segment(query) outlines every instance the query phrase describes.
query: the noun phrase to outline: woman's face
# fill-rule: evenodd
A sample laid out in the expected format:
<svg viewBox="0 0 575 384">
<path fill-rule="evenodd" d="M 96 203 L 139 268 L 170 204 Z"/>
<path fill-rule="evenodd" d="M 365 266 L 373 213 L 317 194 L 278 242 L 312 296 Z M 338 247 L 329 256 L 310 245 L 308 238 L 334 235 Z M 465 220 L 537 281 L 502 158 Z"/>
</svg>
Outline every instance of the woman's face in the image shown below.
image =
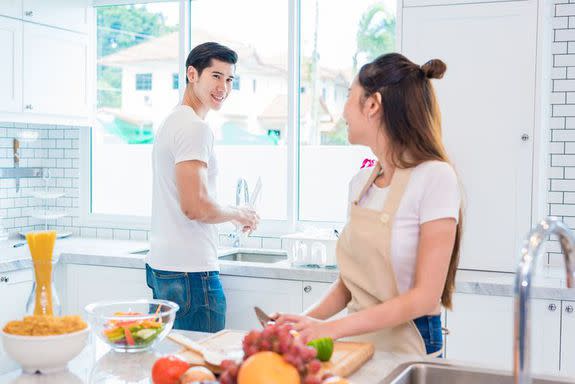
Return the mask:
<svg viewBox="0 0 575 384">
<path fill-rule="evenodd" d="M 348 91 L 348 97 L 344 106 L 343 117 L 347 124 L 348 140 L 351 144 L 367 145 L 371 147 L 377 136 L 379 116 L 377 112 L 380 112 L 379 107 L 374 104 L 374 97 L 365 98 L 364 94 L 364 90 L 359 83 L 357 77 L 355 77 Z"/>
</svg>

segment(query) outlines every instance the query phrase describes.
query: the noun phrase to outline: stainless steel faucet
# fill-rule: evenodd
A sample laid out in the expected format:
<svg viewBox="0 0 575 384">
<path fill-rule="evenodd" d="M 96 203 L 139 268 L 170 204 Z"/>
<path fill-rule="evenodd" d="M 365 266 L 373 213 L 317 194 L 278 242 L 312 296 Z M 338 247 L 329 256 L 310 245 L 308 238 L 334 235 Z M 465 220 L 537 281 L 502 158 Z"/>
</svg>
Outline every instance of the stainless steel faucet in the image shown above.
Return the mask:
<svg viewBox="0 0 575 384">
<path fill-rule="evenodd" d="M 541 245 L 550 235 L 558 235 L 565 263 L 567 288 L 572 288 L 575 281 L 575 238 L 571 230 L 562 222 L 553 218 L 545 218 L 529 234 L 521 250 L 521 259 L 517 268 L 515 284 L 515 296 L 514 335 L 513 358 L 514 384 L 531 384 L 530 323 L 530 304 L 529 300 L 531 283 L 535 273 L 536 262 L 542 252 Z"/>
<path fill-rule="evenodd" d="M 245 206 L 249 204 L 249 192 L 248 185 L 245 179 L 239 178 L 237 182 L 236 191 L 236 206 Z M 233 247 L 238 248 L 241 246 L 241 237 L 242 229 L 239 225 L 231 235 Z M 243 191 L 243 202 L 241 201 L 242 195 L 242 189 Z"/>
</svg>

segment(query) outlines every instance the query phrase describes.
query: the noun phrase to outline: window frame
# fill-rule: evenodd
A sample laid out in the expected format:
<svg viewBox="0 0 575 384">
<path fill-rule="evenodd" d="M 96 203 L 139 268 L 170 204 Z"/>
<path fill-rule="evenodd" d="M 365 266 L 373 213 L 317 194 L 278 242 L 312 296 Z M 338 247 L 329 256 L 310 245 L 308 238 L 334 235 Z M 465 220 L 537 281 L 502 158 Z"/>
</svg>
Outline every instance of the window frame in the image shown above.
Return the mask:
<svg viewBox="0 0 575 384">
<path fill-rule="evenodd" d="M 288 14 L 288 116 L 287 120 L 288 132 L 286 139 L 287 155 L 286 183 L 287 187 L 286 220 L 262 220 L 258 229 L 256 236 L 276 236 L 293 232 L 312 225 L 321 228 L 339 228 L 343 227 L 343 222 L 319 221 L 305 221 L 299 219 L 300 145 L 300 129 L 299 125 L 300 107 L 300 55 L 301 31 L 300 24 L 301 4 L 302 0 L 287 0 Z M 99 227 L 121 229 L 150 230 L 151 218 L 132 215 L 117 215 L 93 213 L 91 209 L 91 192 L 92 184 L 91 169 L 92 147 L 91 142 L 92 128 L 81 130 L 80 139 L 81 155 L 80 164 L 81 168 L 80 177 L 80 226 Z M 191 48 L 191 0 L 178 0 L 180 8 L 179 51 L 180 60 L 182 63 Z M 150 0 L 94 0 L 93 7 L 150 3 Z M 182 67 L 179 72 L 179 93 L 181 98 L 183 94 L 183 86 L 185 82 L 185 72 Z M 231 230 L 231 224 L 220 225 L 220 233 L 225 233 Z M 97 58 L 97 46 L 93 44 L 93 55 Z M 97 28 L 95 22 L 93 26 L 94 42 Z M 94 70 L 92 82 L 96 84 L 96 70 Z M 168 2 L 171 0 L 154 0 L 154 2 Z M 398 47 L 401 40 L 397 32 Z"/>
</svg>

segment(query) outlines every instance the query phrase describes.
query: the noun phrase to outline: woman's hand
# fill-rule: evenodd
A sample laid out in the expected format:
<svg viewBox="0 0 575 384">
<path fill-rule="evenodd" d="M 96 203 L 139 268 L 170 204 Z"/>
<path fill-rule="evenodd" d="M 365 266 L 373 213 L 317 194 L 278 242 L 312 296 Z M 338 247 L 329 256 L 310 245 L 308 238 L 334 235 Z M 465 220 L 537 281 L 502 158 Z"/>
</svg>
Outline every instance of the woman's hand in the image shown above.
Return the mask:
<svg viewBox="0 0 575 384">
<path fill-rule="evenodd" d="M 270 318 L 274 318 L 277 324 L 292 324 L 293 328 L 297 331 L 304 342 L 307 343 L 308 341 L 323 337 L 329 337 L 336 339 L 338 336 L 333 322 L 320 320 L 311 317 L 299 315 L 281 314 L 271 314 Z"/>
</svg>

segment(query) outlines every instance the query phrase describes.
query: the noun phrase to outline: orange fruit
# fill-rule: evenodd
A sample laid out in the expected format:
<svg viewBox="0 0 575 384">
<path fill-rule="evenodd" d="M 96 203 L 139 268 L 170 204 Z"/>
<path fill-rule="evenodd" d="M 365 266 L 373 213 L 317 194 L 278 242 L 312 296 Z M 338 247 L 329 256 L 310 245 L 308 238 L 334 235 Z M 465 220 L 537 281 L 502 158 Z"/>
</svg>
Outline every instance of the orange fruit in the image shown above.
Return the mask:
<svg viewBox="0 0 575 384">
<path fill-rule="evenodd" d="M 268 351 L 259 352 L 249 357 L 241 366 L 238 375 L 238 384 L 300 384 L 300 377 L 296 368 L 292 365 L 284 361 L 280 355 L 274 352 Z"/>
</svg>

